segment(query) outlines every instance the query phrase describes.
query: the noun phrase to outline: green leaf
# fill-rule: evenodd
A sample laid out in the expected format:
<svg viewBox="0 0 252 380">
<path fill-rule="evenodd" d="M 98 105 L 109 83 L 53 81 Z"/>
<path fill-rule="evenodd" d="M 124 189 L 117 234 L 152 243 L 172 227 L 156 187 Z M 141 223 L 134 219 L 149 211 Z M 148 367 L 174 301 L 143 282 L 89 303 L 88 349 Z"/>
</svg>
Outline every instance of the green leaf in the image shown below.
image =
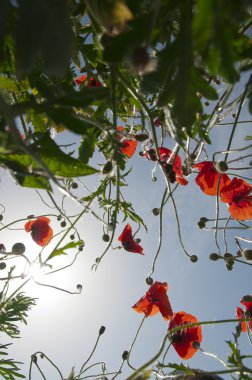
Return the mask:
<svg viewBox="0 0 252 380">
<path fill-rule="evenodd" d="M 37 65 L 37 61 L 39 54 L 42 59 L 44 72 L 49 75 L 62 76 L 68 68 L 72 53 L 72 28 L 70 22 L 70 18 L 68 14 L 68 7 L 67 3 L 60 0 L 47 0 L 41 1 L 28 0 L 21 1 L 17 9 L 18 15 L 16 38 L 16 56 L 17 72 L 20 77 L 28 75 L 34 70 Z"/>
<path fill-rule="evenodd" d="M 50 254 L 46 260 L 46 262 L 50 260 L 55 257 L 62 255 L 67 255 L 67 253 L 65 251 L 76 247 L 82 245 L 83 245 L 83 241 L 79 241 L 77 242 L 71 242 L 60 248 L 55 250 Z"/>
<path fill-rule="evenodd" d="M 50 118 L 57 124 L 65 126 L 68 129 L 73 132 L 77 134 L 81 134 L 82 135 L 87 133 L 88 129 L 89 128 L 94 126 L 91 119 L 90 120 L 86 119 L 82 119 L 81 117 L 77 115 L 73 112 L 67 109 L 62 107 L 57 107 L 59 108 L 51 108 L 47 110 L 47 113 Z"/>
<path fill-rule="evenodd" d="M 20 91 L 17 86 L 16 82 L 4 76 L 0 76 L 0 89 L 2 89 L 10 91 L 15 92 L 15 93 Z"/>
<path fill-rule="evenodd" d="M 80 160 L 84 163 L 88 163 L 89 159 L 93 156 L 95 149 L 97 141 L 97 137 L 100 133 L 100 131 L 93 128 L 89 128 L 86 135 L 84 137 L 83 135 L 82 141 L 78 149 L 79 151 L 79 160 Z"/>
<path fill-rule="evenodd" d="M 110 93 L 108 89 L 104 87 L 98 87 L 94 88 L 82 88 L 82 90 L 69 93 L 64 96 L 54 99 L 50 100 L 50 103 L 53 103 L 57 105 L 64 106 L 81 107 L 85 107 L 91 104 L 96 101 L 103 100 L 109 97 Z"/>
</svg>

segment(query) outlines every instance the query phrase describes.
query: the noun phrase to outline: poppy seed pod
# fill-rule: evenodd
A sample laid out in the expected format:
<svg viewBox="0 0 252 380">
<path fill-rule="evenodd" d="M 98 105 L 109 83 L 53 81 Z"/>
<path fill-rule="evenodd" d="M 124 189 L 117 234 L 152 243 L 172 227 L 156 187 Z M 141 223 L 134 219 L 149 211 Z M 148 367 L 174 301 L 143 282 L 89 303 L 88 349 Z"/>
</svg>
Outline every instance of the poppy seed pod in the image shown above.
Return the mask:
<svg viewBox="0 0 252 380">
<path fill-rule="evenodd" d="M 250 249 L 246 249 L 241 251 L 242 257 L 243 257 L 247 260 L 249 261 L 252 260 L 252 250 Z"/>
<path fill-rule="evenodd" d="M 215 168 L 218 172 L 223 173 L 227 171 L 228 170 L 228 166 L 226 162 L 224 161 L 218 161 L 220 162 L 216 162 L 214 166 L 215 166 Z"/>
<path fill-rule="evenodd" d="M 138 134 L 134 136 L 135 140 L 139 142 L 142 142 L 148 139 L 149 137 L 149 135 L 145 133 L 140 133 L 142 134 Z"/>
<path fill-rule="evenodd" d="M 201 229 L 205 228 L 206 225 L 204 224 L 206 223 L 200 220 L 198 223 L 198 227 Z"/>
<path fill-rule="evenodd" d="M 4 220 L 3 219 L 3 215 L 1 213 L 0 215 L 0 221 Z"/>
<path fill-rule="evenodd" d="M 0 270 L 4 270 L 6 267 L 6 263 L 4 262 L 0 262 Z"/>
<path fill-rule="evenodd" d="M 233 265 L 226 264 L 226 268 L 228 271 L 232 271 L 233 267 Z"/>
<path fill-rule="evenodd" d="M 196 263 L 198 260 L 198 256 L 194 255 L 193 254 L 190 258 L 191 262 Z"/>
<path fill-rule="evenodd" d="M 77 286 L 76 287 L 79 292 L 81 292 L 83 287 L 82 286 L 81 284 L 77 284 Z"/>
<path fill-rule="evenodd" d="M 153 283 L 153 279 L 151 277 L 147 277 L 146 280 L 147 285 L 151 286 Z"/>
<path fill-rule="evenodd" d="M 107 234 L 103 234 L 102 239 L 104 242 L 109 242 L 110 238 L 111 237 Z"/>
<path fill-rule="evenodd" d="M 154 208 L 152 209 L 152 213 L 154 216 L 158 216 L 160 213 L 160 209 L 158 208 Z"/>
<path fill-rule="evenodd" d="M 71 185 L 72 189 L 77 189 L 78 188 L 78 184 L 76 182 L 72 182 Z"/>
<path fill-rule="evenodd" d="M 129 355 L 128 351 L 124 351 L 122 355 L 122 359 L 125 360 L 129 359 L 128 358 L 128 353 Z"/>
<path fill-rule="evenodd" d="M 21 255 L 25 252 L 26 248 L 24 244 L 22 243 L 15 243 L 12 248 L 12 252 L 13 254 L 17 254 Z"/>
<path fill-rule="evenodd" d="M 213 261 L 216 261 L 220 259 L 222 257 L 218 254 L 216 253 L 212 253 L 209 255 L 209 259 Z"/>
<path fill-rule="evenodd" d="M 101 326 L 99 330 L 99 335 L 102 335 L 105 331 L 106 330 L 105 326 Z"/>
</svg>

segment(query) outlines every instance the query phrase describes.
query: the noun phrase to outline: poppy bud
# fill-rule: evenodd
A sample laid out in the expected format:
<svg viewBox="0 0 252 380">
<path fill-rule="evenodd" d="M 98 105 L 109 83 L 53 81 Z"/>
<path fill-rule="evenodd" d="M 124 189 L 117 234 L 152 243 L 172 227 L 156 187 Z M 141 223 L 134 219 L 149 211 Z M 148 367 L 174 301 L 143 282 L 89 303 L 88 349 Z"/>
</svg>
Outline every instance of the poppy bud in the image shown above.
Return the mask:
<svg viewBox="0 0 252 380">
<path fill-rule="evenodd" d="M 212 253 L 209 255 L 209 259 L 213 261 L 216 261 L 220 259 L 222 257 L 218 254 L 216 253 Z"/>
<path fill-rule="evenodd" d="M 250 249 L 244 249 L 246 250 L 242 250 L 241 253 L 244 258 L 249 261 L 252 260 L 252 250 Z"/>
<path fill-rule="evenodd" d="M 242 251 L 240 250 L 238 250 L 236 254 L 239 258 L 240 257 L 242 256 Z"/>
<path fill-rule="evenodd" d="M 75 236 L 74 234 L 71 234 L 70 237 L 71 240 L 74 240 Z"/>
<path fill-rule="evenodd" d="M 193 254 L 190 258 L 191 262 L 195 263 L 196 262 L 198 261 L 198 256 L 194 255 Z"/>
<path fill-rule="evenodd" d="M 80 245 L 78 248 L 79 251 L 83 251 L 84 245 Z"/>
<path fill-rule="evenodd" d="M 102 335 L 105 331 L 106 330 L 105 326 L 101 326 L 99 330 L 99 335 Z"/>
<path fill-rule="evenodd" d="M 104 242 L 109 242 L 110 238 L 111 237 L 107 234 L 103 234 L 102 239 Z"/>
<path fill-rule="evenodd" d="M 122 355 L 122 359 L 125 360 L 127 360 L 129 352 L 128 354 L 128 351 L 124 351 Z"/>
<path fill-rule="evenodd" d="M 5 252 L 6 250 L 6 249 L 4 245 L 5 244 L 0 244 L 0 251 Z"/>
<path fill-rule="evenodd" d="M 103 175 L 104 174 L 107 174 L 111 172 L 113 168 L 113 165 L 111 161 L 108 161 L 104 166 L 102 170 Z"/>
<path fill-rule="evenodd" d="M 96 264 L 97 263 L 100 263 L 100 258 L 99 257 L 95 259 Z"/>
<path fill-rule="evenodd" d="M 157 177 L 155 176 L 153 176 L 152 179 L 153 182 L 156 182 L 157 181 Z"/>
<path fill-rule="evenodd" d="M 226 264 L 226 268 L 228 271 L 232 271 L 233 267 L 233 265 Z"/>
<path fill-rule="evenodd" d="M 71 185 L 72 189 L 77 189 L 78 188 L 78 184 L 76 182 L 72 182 Z"/>
<path fill-rule="evenodd" d="M 41 359 L 45 359 L 43 358 L 45 357 L 43 353 L 41 353 L 40 356 Z"/>
<path fill-rule="evenodd" d="M 145 133 L 140 133 L 142 134 L 138 134 L 134 136 L 135 140 L 139 142 L 142 142 L 148 139 L 149 137 L 149 135 Z"/>
<path fill-rule="evenodd" d="M 67 222 L 63 221 L 60 223 L 61 227 L 64 227 L 62 228 L 66 227 L 66 223 Z"/>
<path fill-rule="evenodd" d="M 151 286 L 153 284 L 153 280 L 150 276 L 146 278 L 146 281 L 147 285 Z"/>
<path fill-rule="evenodd" d="M 6 267 L 6 263 L 4 262 L 0 262 L 0 270 L 4 270 Z"/>
<path fill-rule="evenodd" d="M 32 362 L 37 363 L 37 359 L 36 355 L 32 355 L 31 358 Z"/>
<path fill-rule="evenodd" d="M 224 259 L 226 260 L 227 259 L 233 259 L 233 255 L 230 253 L 226 252 L 224 255 Z"/>
<path fill-rule="evenodd" d="M 154 208 L 152 209 L 152 213 L 154 216 L 158 216 L 160 213 L 160 209 L 158 208 Z"/>
<path fill-rule="evenodd" d="M 77 284 L 77 286 L 76 287 L 79 292 L 81 292 L 83 287 L 82 286 L 81 284 Z"/>
<path fill-rule="evenodd" d="M 62 215 L 58 215 L 57 218 L 58 222 L 59 221 L 62 219 Z"/>
<path fill-rule="evenodd" d="M 3 219 L 3 215 L 1 213 L 0 215 L 0 221 L 4 220 Z"/>
<path fill-rule="evenodd" d="M 24 244 L 22 243 L 15 243 L 12 248 L 12 253 L 15 254 L 22 255 L 25 251 L 26 249 Z"/>
<path fill-rule="evenodd" d="M 204 224 L 206 223 L 200 220 L 198 223 L 198 227 L 201 229 L 205 228 L 206 225 Z"/>
<path fill-rule="evenodd" d="M 140 157 L 144 157 L 144 153 L 145 152 L 141 151 L 138 153 Z"/>
<path fill-rule="evenodd" d="M 203 104 L 205 104 L 205 106 L 209 106 L 209 102 L 207 101 Z"/>
<path fill-rule="evenodd" d="M 35 217 L 35 215 L 31 214 L 32 215 L 28 215 L 27 218 L 28 219 L 34 219 Z"/>
<path fill-rule="evenodd" d="M 215 163 L 215 167 L 218 172 L 223 173 L 227 171 L 228 170 L 228 166 L 225 161 L 220 161 Z"/>
<path fill-rule="evenodd" d="M 200 220 L 201 221 L 205 223 L 208 221 L 208 218 L 204 217 L 201 217 Z"/>
</svg>

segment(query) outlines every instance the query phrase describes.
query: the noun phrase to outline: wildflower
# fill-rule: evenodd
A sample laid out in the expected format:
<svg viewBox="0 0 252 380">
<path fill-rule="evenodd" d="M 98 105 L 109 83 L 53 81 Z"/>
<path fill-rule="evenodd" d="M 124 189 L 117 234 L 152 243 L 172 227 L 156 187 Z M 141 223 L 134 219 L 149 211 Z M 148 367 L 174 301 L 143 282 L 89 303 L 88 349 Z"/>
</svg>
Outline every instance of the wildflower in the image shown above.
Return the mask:
<svg viewBox="0 0 252 380">
<path fill-rule="evenodd" d="M 247 220 L 252 218 L 252 195 L 248 195 L 252 192 L 252 186 L 251 186 L 243 180 L 236 177 L 225 186 L 221 190 L 220 194 L 222 202 L 228 203 L 229 207 L 229 212 L 233 218 L 243 220 Z"/>
<path fill-rule="evenodd" d="M 118 239 L 122 244 L 123 248 L 127 251 L 135 253 L 144 254 L 143 252 L 143 248 L 138 244 L 138 242 L 133 239 L 132 233 L 132 229 L 130 224 L 127 224 L 122 233 L 119 237 Z"/>
<path fill-rule="evenodd" d="M 87 86 L 90 88 L 95 87 L 101 87 L 102 85 L 100 81 L 96 80 L 97 79 L 90 77 L 92 78 L 89 78 L 87 82 Z M 87 76 L 85 75 L 83 75 L 75 79 L 75 84 L 79 86 L 80 85 L 87 80 Z"/>
<path fill-rule="evenodd" d="M 248 295 L 246 296 L 244 296 L 240 301 L 241 304 L 245 306 L 246 309 L 245 312 L 242 308 L 238 307 L 237 306 L 236 315 L 237 319 L 252 318 L 252 296 Z M 252 321 L 250 322 L 241 321 L 241 330 L 242 332 L 246 332 L 247 330 L 247 326 L 248 326 L 250 331 L 252 331 Z"/>
<path fill-rule="evenodd" d="M 51 239 L 53 235 L 53 231 L 51 227 L 49 226 L 50 220 L 49 218 L 45 217 L 39 217 L 35 220 L 30 220 L 25 224 L 24 229 L 25 227 L 26 232 L 31 232 L 31 235 L 33 239 L 37 244 L 41 246 L 45 246 Z"/>
<path fill-rule="evenodd" d="M 125 139 L 122 134 L 118 134 L 118 139 L 120 140 L 121 144 L 120 151 L 130 158 L 133 156 L 136 150 L 138 142 L 134 139 Z M 120 126 L 117 127 L 118 132 L 122 132 L 124 131 L 124 127 Z"/>
<path fill-rule="evenodd" d="M 199 346 L 202 340 L 202 330 L 200 325 L 196 326 L 190 327 L 190 324 L 199 322 L 196 317 L 183 311 L 178 312 L 174 314 L 172 319 L 168 327 L 168 332 L 177 327 L 185 325 L 189 327 L 177 331 L 173 334 L 172 334 L 170 339 L 172 344 L 174 348 L 178 354 L 182 359 L 189 359 L 198 351 L 197 345 Z"/>
<path fill-rule="evenodd" d="M 81 76 L 75 79 L 76 86 L 77 84 L 78 86 L 82 84 L 82 83 L 86 81 L 87 77 L 86 75 L 81 75 Z"/>
<path fill-rule="evenodd" d="M 196 168 L 199 170 L 199 174 L 197 176 L 195 180 L 197 184 L 205 194 L 213 196 L 216 196 L 217 192 L 218 180 L 219 182 L 219 193 L 223 187 L 224 186 L 231 181 L 230 180 L 228 176 L 229 175 L 219 173 L 214 167 L 214 166 L 213 162 L 207 161 L 192 165 L 194 166 L 191 167 Z M 220 177 L 220 182 L 219 180 Z"/>
<path fill-rule="evenodd" d="M 188 182 L 183 176 L 182 166 L 182 162 L 180 156 L 176 154 L 172 153 L 172 151 L 171 150 L 164 147 L 158 147 L 160 158 L 159 162 L 168 178 L 171 183 L 177 182 L 181 184 L 182 185 L 186 185 L 189 183 Z M 152 148 L 145 153 L 145 157 L 150 160 L 155 161 L 157 160 L 157 156 L 155 150 Z"/>
<path fill-rule="evenodd" d="M 149 289 L 143 297 L 132 307 L 136 312 L 140 313 L 144 313 L 146 317 L 155 315 L 160 311 L 164 319 L 169 320 L 171 319 L 173 314 L 171 306 L 168 297 L 166 293 L 168 289 L 168 285 L 165 281 L 164 283 L 159 282 L 155 282 L 155 283 L 151 285 Z"/>
</svg>

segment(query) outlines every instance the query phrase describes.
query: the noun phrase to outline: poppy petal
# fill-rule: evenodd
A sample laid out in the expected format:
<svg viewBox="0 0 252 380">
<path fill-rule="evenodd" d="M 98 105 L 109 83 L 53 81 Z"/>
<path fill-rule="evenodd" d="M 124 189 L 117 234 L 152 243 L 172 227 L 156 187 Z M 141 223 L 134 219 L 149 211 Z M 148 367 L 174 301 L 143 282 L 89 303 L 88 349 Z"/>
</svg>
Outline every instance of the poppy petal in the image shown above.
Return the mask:
<svg viewBox="0 0 252 380">
<path fill-rule="evenodd" d="M 142 246 L 136 242 L 133 238 L 132 233 L 132 229 L 130 224 L 127 224 L 118 239 L 122 244 L 123 248 L 127 251 L 144 255 Z"/>
<path fill-rule="evenodd" d="M 202 330 L 200 325 L 198 326 L 188 327 L 177 332 L 173 334 L 171 338 L 171 342 L 174 348 L 178 354 L 181 358 L 187 360 L 191 358 L 196 353 L 198 349 L 194 347 L 194 342 L 201 343 L 202 339 Z M 179 312 L 174 314 L 167 331 L 170 331 L 176 327 L 185 325 L 189 325 L 192 323 L 197 323 L 198 321 L 196 317 L 190 314 L 185 313 L 183 310 Z"/>
<path fill-rule="evenodd" d="M 199 163 L 192 166 L 192 168 L 196 168 L 199 170 L 199 174 L 197 176 L 195 180 L 197 185 L 198 185 L 205 194 L 213 196 L 216 196 L 217 192 L 218 182 L 219 181 L 219 193 L 223 187 L 228 183 L 230 182 L 229 176 L 225 174 L 221 174 L 215 170 L 213 162 L 208 161 L 204 161 L 206 162 Z"/>
</svg>

